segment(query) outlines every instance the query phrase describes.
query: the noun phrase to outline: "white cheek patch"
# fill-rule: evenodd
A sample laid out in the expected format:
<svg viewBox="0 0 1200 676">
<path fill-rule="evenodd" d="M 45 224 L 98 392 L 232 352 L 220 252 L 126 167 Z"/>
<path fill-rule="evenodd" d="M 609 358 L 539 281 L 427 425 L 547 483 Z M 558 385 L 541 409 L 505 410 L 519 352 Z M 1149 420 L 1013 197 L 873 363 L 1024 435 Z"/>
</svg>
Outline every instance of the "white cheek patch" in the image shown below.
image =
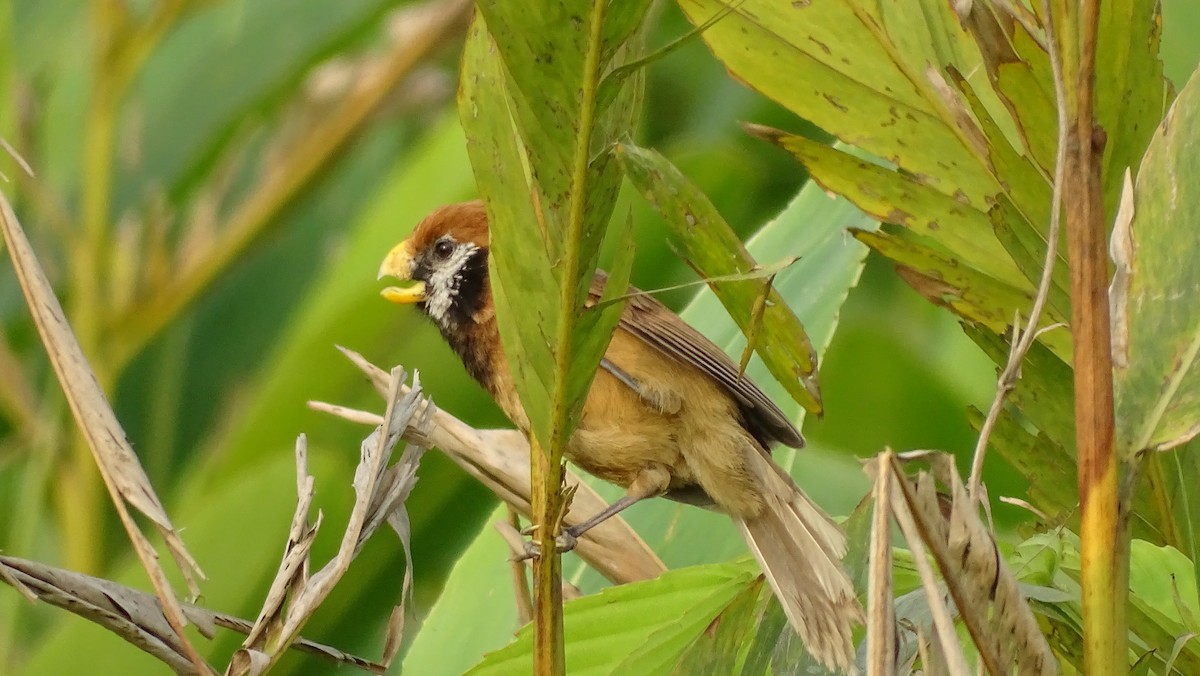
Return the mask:
<svg viewBox="0 0 1200 676">
<path fill-rule="evenodd" d="M 459 293 L 459 287 L 463 270 L 470 259 L 480 247 L 468 242 L 457 245 L 448 259 L 437 264 L 430 275 L 426 285 L 427 292 L 426 311 L 430 317 L 442 327 L 447 329 L 450 325 L 449 311 Z"/>
</svg>

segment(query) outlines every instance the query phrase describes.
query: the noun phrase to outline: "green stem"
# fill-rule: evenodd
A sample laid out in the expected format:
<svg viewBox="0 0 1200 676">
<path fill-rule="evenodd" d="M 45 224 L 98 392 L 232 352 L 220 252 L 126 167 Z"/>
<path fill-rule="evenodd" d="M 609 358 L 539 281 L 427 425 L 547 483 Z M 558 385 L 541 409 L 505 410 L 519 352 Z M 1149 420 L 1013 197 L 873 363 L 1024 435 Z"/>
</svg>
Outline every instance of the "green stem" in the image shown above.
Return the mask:
<svg viewBox="0 0 1200 676">
<path fill-rule="evenodd" d="M 573 160 L 566 246 L 560 288 L 556 341 L 551 449 L 546 454 L 535 440 L 533 447 L 533 516 L 543 543 L 541 556 L 536 560 L 534 568 L 534 620 L 535 626 L 534 673 L 543 676 L 565 674 L 565 665 L 561 589 L 561 557 L 553 548 L 563 507 L 562 484 L 563 475 L 562 456 L 570 437 L 571 429 L 566 390 L 573 357 L 572 345 L 579 301 L 580 280 L 583 275 L 579 253 L 585 229 L 590 155 L 596 103 L 600 80 L 600 68 L 604 14 L 607 4 L 606 0 L 594 0 L 591 9 L 588 43 L 581 88 L 579 128 Z"/>
<path fill-rule="evenodd" d="M 1065 21 L 1064 61 L 1075 93 L 1066 182 L 1069 192 L 1067 222 L 1071 280 L 1076 430 L 1078 454 L 1078 480 L 1081 505 L 1081 578 L 1084 644 L 1086 672 L 1098 676 L 1128 673 L 1129 669 L 1125 615 L 1128 546 L 1127 529 L 1119 517 L 1119 470 L 1114 445 L 1114 419 L 1108 284 L 1109 275 L 1101 175 L 1104 140 L 1097 135 L 1094 117 L 1095 58 L 1100 0 L 1082 0 L 1076 21 Z"/>
</svg>

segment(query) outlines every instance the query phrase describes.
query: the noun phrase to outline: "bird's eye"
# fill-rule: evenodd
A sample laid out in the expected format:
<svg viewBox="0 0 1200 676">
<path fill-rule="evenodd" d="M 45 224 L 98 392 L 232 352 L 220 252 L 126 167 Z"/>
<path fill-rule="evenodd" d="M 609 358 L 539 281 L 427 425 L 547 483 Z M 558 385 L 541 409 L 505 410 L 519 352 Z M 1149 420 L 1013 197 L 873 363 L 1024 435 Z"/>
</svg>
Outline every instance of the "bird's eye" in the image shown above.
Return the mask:
<svg viewBox="0 0 1200 676">
<path fill-rule="evenodd" d="M 450 256 L 454 249 L 454 244 L 447 240 L 440 240 L 434 244 L 434 253 L 439 259 L 444 260 Z"/>
</svg>

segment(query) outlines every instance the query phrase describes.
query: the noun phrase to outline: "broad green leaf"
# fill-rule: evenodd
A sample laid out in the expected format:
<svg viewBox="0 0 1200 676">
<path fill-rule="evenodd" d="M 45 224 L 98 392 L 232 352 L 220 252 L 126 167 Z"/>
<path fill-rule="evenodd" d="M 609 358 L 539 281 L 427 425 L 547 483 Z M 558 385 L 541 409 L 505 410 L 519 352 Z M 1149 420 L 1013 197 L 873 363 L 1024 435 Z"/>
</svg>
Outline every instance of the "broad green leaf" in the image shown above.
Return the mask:
<svg viewBox="0 0 1200 676">
<path fill-rule="evenodd" d="M 622 143 L 617 152 L 631 182 L 660 212 L 671 227 L 676 241 L 681 242 L 683 255 L 703 278 L 751 272 L 757 264 L 728 225 L 705 196 L 667 160 L 657 152 Z M 776 378 L 794 399 L 808 410 L 819 414 L 822 410 L 816 375 L 816 355 L 803 326 L 778 292 L 772 288 L 770 279 L 748 279 L 743 281 L 711 284 L 714 291 L 746 335 L 758 334 L 753 346 Z M 755 316 L 755 308 L 766 302 L 760 318 Z"/>
<path fill-rule="evenodd" d="M 1096 55 L 1097 86 L 1095 90 L 1095 116 L 1106 135 L 1103 180 L 1106 212 L 1110 218 L 1115 214 L 1125 171 L 1129 169 L 1137 175 L 1149 142 L 1170 102 L 1159 54 L 1162 17 L 1160 13 L 1160 0 L 1109 0 L 1100 14 Z"/>
<path fill-rule="evenodd" d="M 853 233 L 857 238 L 898 264 L 901 275 L 914 289 L 932 303 L 945 307 L 966 320 L 979 323 L 996 333 L 1003 333 L 1012 323 L 1016 314 L 1032 305 L 1032 292 L 1020 290 L 958 263 L 952 256 L 934 248 L 936 241 L 899 230 L 892 233 Z M 1052 332 L 1044 333 L 1041 340 L 1059 355 L 1070 354 L 1070 336 L 1065 332 Z"/>
<path fill-rule="evenodd" d="M 737 665 L 749 644 L 746 640 L 759 621 L 757 610 L 764 591 L 770 596 L 769 589 L 761 577 L 745 588 L 713 621 L 708 630 L 700 634 L 678 659 L 671 673 L 678 674 L 720 674 L 747 673 L 738 670 Z M 785 628 L 775 627 L 779 631 Z M 629 660 L 636 659 L 636 655 Z"/>
<path fill-rule="evenodd" d="M 1049 227 L 1052 196 L 1052 186 L 1048 174 L 1043 173 L 1033 162 L 1013 145 L 992 112 L 987 109 L 978 91 L 963 76 L 951 72 L 951 80 L 963 97 L 973 116 L 986 147 L 984 157 L 1004 189 L 996 194 L 1006 194 L 1031 229 L 1044 237 Z"/>
<path fill-rule="evenodd" d="M 640 51 L 639 30 L 648 2 L 613 4 L 580 0 L 569 3 L 482 3 L 465 56 L 459 106 L 480 191 L 491 218 L 491 274 L 502 343 L 533 433 L 548 450 L 571 430 L 621 307 L 585 312 L 584 306 L 620 181 L 620 170 L 608 149 L 617 138 L 629 134 L 640 103 L 641 77 L 629 78 L 615 97 L 600 99 L 599 88 L 604 75 Z M 614 278 L 611 282 L 623 289 L 627 280 Z M 621 246 L 625 256 L 632 255 L 628 246 Z M 628 269 L 624 261 L 614 267 Z"/>
<path fill-rule="evenodd" d="M 509 111 L 513 105 L 505 84 L 506 74 L 503 63 L 495 54 L 496 48 L 482 20 L 477 19 L 472 26 L 463 55 L 463 72 L 459 94 L 459 113 L 473 163 L 481 167 L 494 167 L 492 172 L 476 171 L 476 184 L 494 222 L 535 226 L 540 231 L 525 243 L 522 253 L 530 265 L 513 265 L 507 274 L 498 274 L 503 261 L 493 255 L 491 269 L 492 288 L 497 306 L 523 310 L 518 326 L 511 322 L 501 323 L 500 327 L 515 380 L 539 391 L 534 395 L 527 390 L 523 397 L 534 397 L 541 402 L 538 406 L 524 400 L 525 408 L 535 429 L 544 429 L 548 426 L 553 378 L 553 361 L 549 356 L 558 297 L 550 254 L 541 243 L 544 217 L 530 200 L 506 198 L 514 183 L 534 189 L 527 154 L 522 147 Z M 492 227 L 491 237 L 494 247 L 508 237 L 515 243 L 520 242 L 520 233 L 506 234 L 508 230 Z M 522 335 L 537 334 L 527 347 L 530 359 L 513 358 L 511 348 L 523 349 Z"/>
<path fill-rule="evenodd" d="M 1200 291 L 1200 269 L 1193 263 L 1200 248 L 1200 233 L 1194 225 L 1200 217 L 1200 134 L 1200 75 L 1192 75 L 1145 153 L 1132 198 L 1132 223 L 1119 223 L 1113 233 L 1113 248 L 1118 265 L 1113 293 L 1114 391 L 1118 451 L 1127 458 L 1143 450 L 1165 450 L 1187 442 L 1200 431 L 1200 361 L 1200 315 L 1195 310 L 1194 298 Z"/>
<path fill-rule="evenodd" d="M 1013 23 L 1007 44 L 1000 44 L 1001 57 L 993 61 L 985 59 L 994 80 L 997 94 L 1001 96 L 1017 123 L 1024 151 L 1048 174 L 1053 172 L 1057 145 L 1057 112 L 1049 56 L 1039 43 L 1018 23 Z M 987 12 L 991 9 L 981 4 L 973 7 L 973 12 Z M 985 92 L 984 87 L 975 87 L 975 91 Z"/>
<path fill-rule="evenodd" d="M 717 564 L 670 571 L 653 580 L 623 585 L 564 603 L 564 622 L 568 662 L 572 674 L 657 674 L 669 671 L 683 653 L 716 617 L 749 588 L 758 586 L 758 575 L 754 563 L 744 561 L 739 563 Z M 532 629 L 527 625 L 512 644 L 490 655 L 467 673 L 473 675 L 527 673 L 531 670 Z"/>
<path fill-rule="evenodd" d="M 824 188 L 845 197 L 877 219 L 905 227 L 919 234 L 932 237 L 967 264 L 990 276 L 1018 288 L 1032 288 L 994 235 L 986 212 L 964 204 L 907 176 L 867 160 L 799 136 L 785 136 L 775 141 L 796 156 Z"/>
<path fill-rule="evenodd" d="M 507 520 L 507 507 L 501 506 L 492 513 L 478 532 L 472 544 L 454 564 L 444 589 L 424 621 L 404 659 L 396 662 L 390 673 L 400 674 L 453 675 L 462 674 L 479 661 L 482 650 L 476 650 L 476 646 L 498 647 L 510 642 L 514 633 L 519 628 L 512 575 L 511 552 L 491 524 Z"/>
<path fill-rule="evenodd" d="M 720 0 L 681 0 L 680 5 L 695 25 L 728 8 L 731 14 L 702 35 L 717 56 L 739 79 L 842 140 L 892 162 L 947 195 L 960 195 L 971 205 L 981 209 L 1000 186 L 984 166 L 971 139 L 958 128 L 953 111 L 948 108 L 926 75 L 927 60 L 906 38 L 898 45 L 896 35 L 908 36 L 912 29 L 895 14 L 885 30 L 878 3 L 855 0 L 795 3 L 779 3 L 766 0 L 735 2 Z M 922 31 L 953 24 L 946 3 L 926 3 L 925 10 L 941 15 Z M 965 55 L 966 61 L 956 64 L 960 72 L 973 72 L 979 62 Z M 908 21 L 925 23 L 921 11 L 908 11 Z M 939 56 L 947 58 L 964 53 L 946 47 Z"/>
</svg>

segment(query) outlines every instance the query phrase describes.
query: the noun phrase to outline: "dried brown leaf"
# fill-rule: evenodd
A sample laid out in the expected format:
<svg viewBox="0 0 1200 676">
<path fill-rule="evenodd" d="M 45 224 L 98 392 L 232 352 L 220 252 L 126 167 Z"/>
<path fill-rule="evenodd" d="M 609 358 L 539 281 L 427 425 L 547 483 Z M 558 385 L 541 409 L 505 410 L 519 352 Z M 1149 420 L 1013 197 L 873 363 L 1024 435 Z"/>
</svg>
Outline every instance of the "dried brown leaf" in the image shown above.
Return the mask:
<svg viewBox="0 0 1200 676">
<path fill-rule="evenodd" d="M 871 532 L 867 630 L 867 654 L 866 673 L 871 674 L 896 674 L 896 624 L 893 591 L 892 566 L 892 552 L 890 540 L 890 509 L 892 481 L 888 473 L 877 473 L 874 484 L 873 497 L 875 505 Z"/>
<path fill-rule="evenodd" d="M 527 518 L 531 514 L 529 444 L 517 430 L 477 430 L 444 411 L 434 410 L 428 437 L 415 437 L 412 430 L 407 431 L 410 439 L 442 450 L 457 464 Z M 609 580 L 617 584 L 654 578 L 666 570 L 665 566 L 634 530 L 622 518 L 614 517 L 588 531 L 579 541 L 576 553 Z M 578 489 L 565 522 L 569 525 L 579 523 L 602 510 L 607 504 L 602 497 L 572 472 L 567 472 L 568 484 L 578 485 Z M 386 392 L 391 383 L 389 375 L 352 350 L 340 347 L 340 351 L 367 376 L 377 391 Z M 309 407 L 340 415 L 335 409 L 347 412 L 343 417 L 352 420 L 364 418 L 363 412 L 311 401 Z"/>
<path fill-rule="evenodd" d="M 313 492 L 313 478 L 308 474 L 305 436 L 298 438 L 296 449 L 298 500 L 282 562 L 255 625 L 227 670 L 228 674 L 257 674 L 267 671 L 298 637 L 300 630 L 344 575 L 364 544 L 385 521 L 399 534 L 406 557 L 406 564 L 401 602 L 389 623 L 385 649 L 386 661 L 394 657 L 403 625 L 403 604 L 411 592 L 412 566 L 408 520 L 403 504 L 416 482 L 416 470 L 425 449 L 420 443 L 408 443 L 395 464 L 388 464 L 397 445 L 406 434 L 414 438 L 427 438 L 435 408 L 423 395 L 417 376 L 410 387 L 403 386 L 406 374 L 398 367 L 388 374 L 388 393 L 385 413 L 380 424 L 362 443 L 353 482 L 355 501 L 336 556 L 313 575 L 308 574 L 310 549 L 320 521 L 311 527 L 308 522 Z"/>
<path fill-rule="evenodd" d="M 134 548 L 162 603 L 173 631 L 180 639 L 182 648 L 198 671 L 204 671 L 207 666 L 183 636 L 185 620 L 177 598 L 158 561 L 158 556 L 125 507 L 131 505 L 154 523 L 182 573 L 192 595 L 200 594 L 196 579 L 204 575 L 177 534 L 104 394 L 22 229 L 6 197 L 0 193 L 0 226 L 23 293 L 68 403 L 86 441 Z"/>
<path fill-rule="evenodd" d="M 160 660 L 179 673 L 196 674 L 196 668 L 182 652 L 158 601 L 153 595 L 106 580 L 14 557 L 0 555 L 0 580 L 20 585 L 41 600 L 95 622 Z M 245 634 L 253 628 L 249 621 L 189 604 L 182 604 L 182 608 L 189 621 L 207 638 L 213 638 L 218 626 Z M 381 665 L 322 644 L 300 639 L 293 647 L 298 650 L 340 663 L 379 673 L 383 671 Z"/>
<path fill-rule="evenodd" d="M 905 533 L 919 566 L 924 557 L 918 553 L 913 537 L 918 534 L 921 545 L 928 547 L 959 613 L 974 640 L 982 663 L 993 673 L 1051 674 L 1057 671 L 1057 662 L 1011 572 L 1006 565 L 989 530 L 980 518 L 975 501 L 971 500 L 954 464 L 953 455 L 921 451 L 898 455 L 886 454 L 880 457 L 901 488 L 893 502 L 899 521 L 902 512 L 914 525 L 915 531 L 905 528 Z M 928 464 L 931 470 L 919 472 L 915 478 L 906 477 L 904 465 L 918 462 Z M 949 491 L 948 514 L 946 500 L 938 491 L 939 483 Z"/>
</svg>

